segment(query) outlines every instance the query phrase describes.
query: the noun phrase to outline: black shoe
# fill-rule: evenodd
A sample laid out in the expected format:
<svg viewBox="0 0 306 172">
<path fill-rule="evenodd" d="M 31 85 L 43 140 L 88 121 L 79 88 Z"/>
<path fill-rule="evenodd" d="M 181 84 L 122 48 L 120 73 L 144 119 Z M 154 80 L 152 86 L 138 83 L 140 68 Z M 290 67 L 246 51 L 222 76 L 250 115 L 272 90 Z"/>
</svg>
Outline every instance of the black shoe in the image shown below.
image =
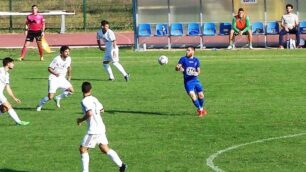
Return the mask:
<svg viewBox="0 0 306 172">
<path fill-rule="evenodd" d="M 130 77 L 130 75 L 128 73 L 125 77 L 124 75 L 124 79 L 126 80 L 127 83 Z"/>
<path fill-rule="evenodd" d="M 123 163 L 121 167 L 119 168 L 119 172 L 125 172 L 126 168 L 127 170 L 127 165 Z"/>
<path fill-rule="evenodd" d="M 111 78 L 107 79 L 110 81 L 114 81 L 115 80 Z"/>
</svg>

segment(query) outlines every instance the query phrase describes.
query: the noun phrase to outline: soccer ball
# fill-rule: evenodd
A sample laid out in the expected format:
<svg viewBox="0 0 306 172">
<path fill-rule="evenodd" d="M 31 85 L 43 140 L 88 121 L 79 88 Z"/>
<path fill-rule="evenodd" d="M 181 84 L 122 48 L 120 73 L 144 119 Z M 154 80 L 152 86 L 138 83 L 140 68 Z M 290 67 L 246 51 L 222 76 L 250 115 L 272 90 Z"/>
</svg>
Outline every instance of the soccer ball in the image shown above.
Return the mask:
<svg viewBox="0 0 306 172">
<path fill-rule="evenodd" d="M 167 57 L 164 55 L 163 55 L 158 58 L 158 62 L 160 65 L 164 65 L 168 63 L 168 57 Z"/>
</svg>

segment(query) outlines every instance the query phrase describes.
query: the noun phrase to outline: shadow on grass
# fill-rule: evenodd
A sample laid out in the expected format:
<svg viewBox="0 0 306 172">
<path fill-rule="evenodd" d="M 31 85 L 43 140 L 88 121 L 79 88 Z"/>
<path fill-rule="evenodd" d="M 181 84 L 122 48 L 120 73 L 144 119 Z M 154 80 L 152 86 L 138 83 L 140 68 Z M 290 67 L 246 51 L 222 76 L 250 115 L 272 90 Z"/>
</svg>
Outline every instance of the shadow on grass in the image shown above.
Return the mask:
<svg viewBox="0 0 306 172">
<path fill-rule="evenodd" d="M 73 78 L 70 80 L 81 81 L 99 81 L 108 82 L 112 82 L 107 79 L 102 79 L 88 78 L 85 79 L 81 78 Z M 48 78 L 35 78 L 31 77 L 33 78 L 25 78 L 23 79 L 36 80 L 44 80 L 48 81 Z"/>
<path fill-rule="evenodd" d="M 32 111 L 36 111 L 36 107 L 13 107 L 13 109 L 18 110 Z M 56 109 L 57 108 L 50 109 L 52 108 L 43 108 L 42 111 L 46 110 L 51 111 L 55 111 Z"/>
<path fill-rule="evenodd" d="M 168 116 L 182 116 L 185 114 L 172 114 L 165 112 L 152 112 L 142 111 L 126 110 L 107 110 L 104 112 L 112 114 L 121 113 L 134 114 L 149 115 L 153 115 Z"/>
<path fill-rule="evenodd" d="M 5 168 L 1 169 L 0 168 L 0 172 L 28 172 L 30 171 L 18 170 L 11 169 Z"/>
</svg>

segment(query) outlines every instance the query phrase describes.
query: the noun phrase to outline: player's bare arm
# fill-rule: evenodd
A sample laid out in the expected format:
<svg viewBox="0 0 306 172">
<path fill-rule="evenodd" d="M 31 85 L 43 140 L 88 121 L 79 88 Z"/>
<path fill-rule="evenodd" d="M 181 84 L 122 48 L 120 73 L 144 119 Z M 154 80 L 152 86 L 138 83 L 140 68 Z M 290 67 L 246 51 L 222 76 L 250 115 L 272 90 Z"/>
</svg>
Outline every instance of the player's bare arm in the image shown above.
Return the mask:
<svg viewBox="0 0 306 172">
<path fill-rule="evenodd" d="M 82 122 L 87 120 L 88 119 L 92 116 L 92 110 L 88 110 L 85 115 L 81 118 L 77 118 L 77 125 L 81 125 Z"/>
<path fill-rule="evenodd" d="M 104 51 L 104 49 L 101 45 L 101 41 L 99 40 L 97 40 L 98 48 L 102 51 Z"/>
<path fill-rule="evenodd" d="M 184 70 L 182 66 L 182 64 L 177 64 L 176 68 L 175 69 L 176 71 L 180 71 L 183 72 Z"/>
<path fill-rule="evenodd" d="M 66 77 L 67 75 L 67 80 L 70 81 L 72 76 L 72 68 L 70 65 L 67 69 L 67 73 Z"/>
<path fill-rule="evenodd" d="M 59 75 L 59 74 L 55 72 L 53 68 L 49 67 L 48 66 L 48 71 L 52 74 L 58 77 Z"/>
<path fill-rule="evenodd" d="M 14 95 L 14 94 L 9 84 L 6 85 L 6 90 L 9 95 L 13 98 L 15 102 L 20 103 L 22 102 Z"/>
</svg>

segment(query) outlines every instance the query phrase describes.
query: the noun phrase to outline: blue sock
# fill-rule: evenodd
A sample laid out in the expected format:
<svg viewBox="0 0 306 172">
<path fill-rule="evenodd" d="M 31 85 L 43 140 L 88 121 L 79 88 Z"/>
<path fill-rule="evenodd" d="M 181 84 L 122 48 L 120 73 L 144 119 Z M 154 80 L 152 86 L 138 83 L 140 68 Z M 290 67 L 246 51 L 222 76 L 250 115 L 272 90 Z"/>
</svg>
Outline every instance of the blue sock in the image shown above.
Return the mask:
<svg viewBox="0 0 306 172">
<path fill-rule="evenodd" d="M 199 99 L 195 99 L 197 100 L 193 100 L 193 104 L 195 105 L 197 109 L 200 109 L 201 108 L 200 104 Z"/>
<path fill-rule="evenodd" d="M 199 98 L 198 100 L 201 107 L 204 107 L 205 99 L 206 98 L 201 99 Z"/>
</svg>

